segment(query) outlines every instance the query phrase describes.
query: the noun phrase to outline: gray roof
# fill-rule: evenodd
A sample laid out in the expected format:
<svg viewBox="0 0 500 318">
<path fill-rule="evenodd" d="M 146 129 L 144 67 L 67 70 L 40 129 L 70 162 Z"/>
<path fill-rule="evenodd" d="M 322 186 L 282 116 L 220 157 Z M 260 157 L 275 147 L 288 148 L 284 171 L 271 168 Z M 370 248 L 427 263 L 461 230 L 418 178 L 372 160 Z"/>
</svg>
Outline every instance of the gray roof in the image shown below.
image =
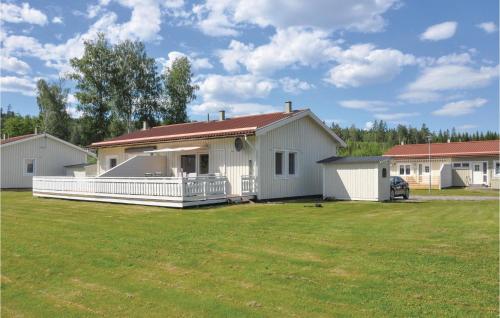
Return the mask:
<svg viewBox="0 0 500 318">
<path fill-rule="evenodd" d="M 319 161 L 317 162 L 320 163 L 333 163 L 338 164 L 359 163 L 377 163 L 390 160 L 390 157 L 378 156 L 354 157 L 347 157 L 331 156 L 333 157 L 326 158 Z"/>
</svg>

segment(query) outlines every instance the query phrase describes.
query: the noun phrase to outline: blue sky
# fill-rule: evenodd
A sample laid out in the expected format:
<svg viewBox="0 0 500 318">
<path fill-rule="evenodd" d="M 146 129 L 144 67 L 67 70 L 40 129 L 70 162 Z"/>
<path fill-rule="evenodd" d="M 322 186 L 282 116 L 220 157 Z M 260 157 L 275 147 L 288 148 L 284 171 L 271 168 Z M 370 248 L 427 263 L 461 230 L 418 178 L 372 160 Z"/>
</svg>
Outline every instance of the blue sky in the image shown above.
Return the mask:
<svg viewBox="0 0 500 318">
<path fill-rule="evenodd" d="M 456 128 L 463 131 L 498 130 L 499 107 L 498 84 L 499 61 L 498 4 L 497 0 L 467 1 L 326 0 L 304 1 L 209 0 L 196 2 L 178 0 L 125 0 L 55 1 L 5 1 L 1 4 L 1 106 L 9 105 L 20 114 L 37 114 L 35 83 L 40 77 L 55 81 L 69 72 L 68 59 L 82 54 L 83 40 L 95 38 L 97 32 L 104 32 L 112 43 L 127 39 L 144 41 L 150 56 L 156 58 L 160 70 L 178 56 L 185 55 L 192 61 L 196 82 L 200 87 L 197 99 L 188 107 L 191 119 L 201 119 L 224 108 L 232 116 L 281 110 L 286 100 L 292 100 L 295 108 L 310 108 L 327 122 L 337 121 L 341 126 L 369 127 L 375 119 L 383 119 L 391 126 L 401 123 L 419 127 L 424 122 L 434 130 Z M 76 101 L 71 94 L 69 111 L 74 117 Z M 64 85 L 73 90 L 73 83 L 66 81 Z"/>
</svg>

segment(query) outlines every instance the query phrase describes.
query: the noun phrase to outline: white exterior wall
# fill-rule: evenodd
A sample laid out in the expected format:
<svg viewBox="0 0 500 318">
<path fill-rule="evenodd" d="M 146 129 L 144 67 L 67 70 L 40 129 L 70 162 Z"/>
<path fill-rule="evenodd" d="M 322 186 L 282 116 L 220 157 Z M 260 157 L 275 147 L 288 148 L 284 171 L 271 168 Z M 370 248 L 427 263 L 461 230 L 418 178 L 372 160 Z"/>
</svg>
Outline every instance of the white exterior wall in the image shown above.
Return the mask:
<svg viewBox="0 0 500 318">
<path fill-rule="evenodd" d="M 332 198 L 340 200 L 363 200 L 378 201 L 387 200 L 390 194 L 388 186 L 390 185 L 389 176 L 389 172 L 386 178 L 381 178 L 381 173 L 382 169 L 378 163 L 363 163 L 341 164 L 328 163 L 323 165 L 324 173 L 323 198 Z"/>
<path fill-rule="evenodd" d="M 255 152 L 255 136 L 248 136 L 248 142 L 244 142 L 244 148 L 239 152 L 235 150 L 234 141 L 236 137 L 213 139 L 186 141 L 179 141 L 167 143 L 150 144 L 157 146 L 157 149 L 167 148 L 186 147 L 197 146 L 206 148 L 192 151 L 174 152 L 164 153 L 158 155 L 166 157 L 166 176 L 180 176 L 180 156 L 190 154 L 209 154 L 209 173 L 218 173 L 227 176 L 229 183 L 228 194 L 241 195 L 241 176 L 249 174 L 249 160 L 252 160 L 255 172 L 256 157 Z M 117 164 L 124 162 L 127 158 L 125 152 L 125 148 L 135 147 L 140 145 L 134 145 L 134 146 L 102 148 L 98 150 L 98 176 L 106 171 L 106 158 L 111 155 L 117 157 Z"/>
<path fill-rule="evenodd" d="M 306 116 L 261 135 L 257 136 L 258 162 L 257 180 L 258 184 L 258 199 L 265 199 L 300 196 L 317 195 L 322 194 L 322 167 L 316 162 L 324 158 L 336 155 L 337 143 L 329 134 L 312 119 Z M 297 169 L 295 176 L 287 176 L 288 164 L 287 151 L 297 152 Z M 280 176 L 275 175 L 275 151 L 285 151 L 283 170 L 284 174 Z"/>
<path fill-rule="evenodd" d="M 32 158 L 36 159 L 35 171 L 33 175 L 38 176 L 62 176 L 66 175 L 65 166 L 68 165 L 84 163 L 87 161 L 87 153 L 60 142 L 47 137 L 42 137 L 31 140 L 27 140 L 11 144 L 6 144 L 0 147 L 1 157 L 1 188 L 32 188 L 32 175 L 24 175 L 24 159 Z"/>
</svg>

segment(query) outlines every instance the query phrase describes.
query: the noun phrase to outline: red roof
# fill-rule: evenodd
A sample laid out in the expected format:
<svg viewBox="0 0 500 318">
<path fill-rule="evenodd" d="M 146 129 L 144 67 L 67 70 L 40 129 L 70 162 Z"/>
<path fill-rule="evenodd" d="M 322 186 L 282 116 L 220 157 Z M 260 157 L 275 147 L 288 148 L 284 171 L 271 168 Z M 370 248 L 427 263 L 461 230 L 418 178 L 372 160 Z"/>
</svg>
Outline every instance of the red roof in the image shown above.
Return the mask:
<svg viewBox="0 0 500 318">
<path fill-rule="evenodd" d="M 232 136 L 246 134 L 254 134 L 257 129 L 287 118 L 292 117 L 307 110 L 297 110 L 290 113 L 280 112 L 231 118 L 221 121 L 209 121 L 167 125 L 154 127 L 150 129 L 137 131 L 107 140 L 100 142 L 96 142 L 91 145 L 93 147 L 101 147 L 141 143 L 171 141 L 185 139 L 206 138 L 210 138 Z"/>
<path fill-rule="evenodd" d="M 431 157 L 452 157 L 475 156 L 485 156 L 500 155 L 500 140 L 490 140 L 486 141 L 455 142 L 445 143 L 431 143 Z M 407 145 L 398 145 L 393 147 L 386 152 L 383 156 L 390 156 L 396 158 L 420 158 L 429 156 L 429 148 L 428 144 L 409 144 Z"/>
<path fill-rule="evenodd" d="M 35 136 L 35 134 L 26 134 L 28 135 L 23 135 L 9 138 L 5 139 L 2 139 L 0 143 L 1 145 L 25 139 Z"/>
</svg>

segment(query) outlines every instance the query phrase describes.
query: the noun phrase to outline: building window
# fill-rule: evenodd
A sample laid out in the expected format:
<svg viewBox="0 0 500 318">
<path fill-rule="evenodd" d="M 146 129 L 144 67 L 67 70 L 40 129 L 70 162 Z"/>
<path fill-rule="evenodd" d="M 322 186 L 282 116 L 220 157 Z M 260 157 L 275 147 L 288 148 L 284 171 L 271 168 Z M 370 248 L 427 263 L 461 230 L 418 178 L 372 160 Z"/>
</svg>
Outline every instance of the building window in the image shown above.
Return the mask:
<svg viewBox="0 0 500 318">
<path fill-rule="evenodd" d="M 106 156 L 106 170 L 108 170 L 117 166 L 117 156 L 115 155 L 108 155 L 110 156 Z"/>
<path fill-rule="evenodd" d="M 430 168 L 427 164 L 424 169 L 425 173 L 429 174 L 428 173 L 430 172 Z"/>
<path fill-rule="evenodd" d="M 296 153 L 292 152 L 291 151 L 288 155 L 288 161 L 289 159 L 288 165 L 288 171 L 289 175 L 295 175 L 296 173 Z"/>
<path fill-rule="evenodd" d="M 183 173 L 188 173 L 188 174 L 197 172 L 196 171 L 196 155 L 181 155 L 181 169 Z"/>
<path fill-rule="evenodd" d="M 386 178 L 387 176 L 387 169 L 386 168 L 382 168 L 382 178 Z"/>
<path fill-rule="evenodd" d="M 283 153 L 281 152 L 276 152 L 275 155 L 275 175 L 282 175 L 283 173 Z"/>
<path fill-rule="evenodd" d="M 30 176 L 34 175 L 35 171 L 35 166 L 36 160 L 34 159 L 24 159 L 24 175 L 28 175 Z"/>
<path fill-rule="evenodd" d="M 117 159 L 115 158 L 111 158 L 109 162 L 109 166 L 110 168 L 114 168 L 117 164 Z"/>
<path fill-rule="evenodd" d="M 199 174 L 208 174 L 209 172 L 209 155 L 207 154 L 202 154 L 200 155 L 199 170 Z"/>
<path fill-rule="evenodd" d="M 496 161 L 495 164 L 495 176 L 500 176 L 500 162 L 498 161 Z"/>
<path fill-rule="evenodd" d="M 253 169 L 254 171 L 253 165 L 253 161 L 250 159 L 248 162 L 248 172 L 249 170 L 248 174 L 251 176 L 253 176 L 254 172 Z"/>
</svg>

